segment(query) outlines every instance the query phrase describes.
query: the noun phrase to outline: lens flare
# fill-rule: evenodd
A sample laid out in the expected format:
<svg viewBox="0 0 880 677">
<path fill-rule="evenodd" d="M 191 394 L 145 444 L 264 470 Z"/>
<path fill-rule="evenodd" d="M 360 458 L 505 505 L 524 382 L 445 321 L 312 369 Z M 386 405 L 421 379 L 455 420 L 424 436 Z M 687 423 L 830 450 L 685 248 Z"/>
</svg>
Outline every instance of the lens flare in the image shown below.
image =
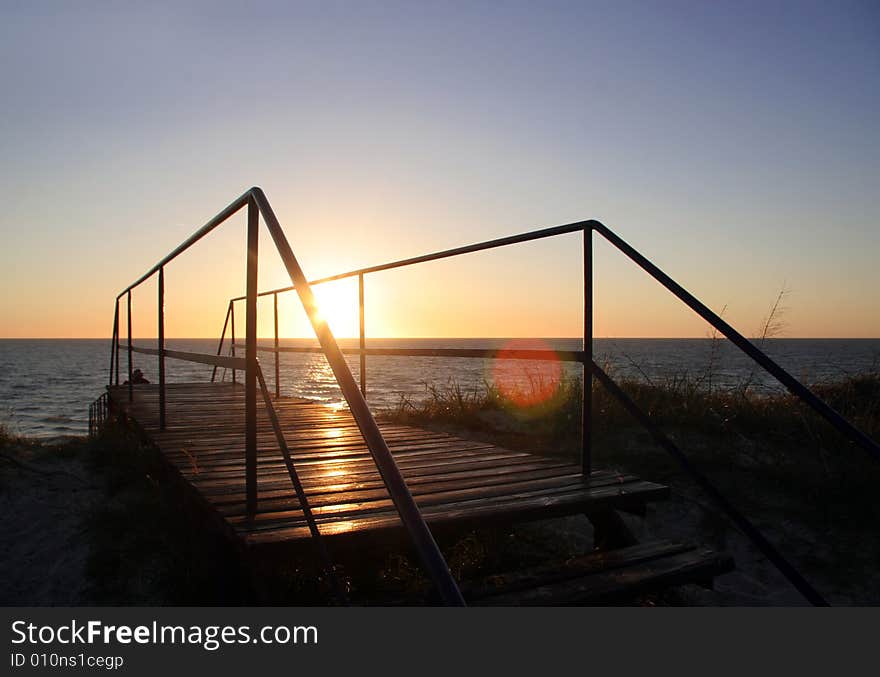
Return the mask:
<svg viewBox="0 0 880 677">
<path fill-rule="evenodd" d="M 562 364 L 557 354 L 547 342 L 537 339 L 513 339 L 505 344 L 498 352 L 492 366 L 491 381 L 503 398 L 512 406 L 520 410 L 525 410 L 549 404 L 557 393 L 562 379 Z M 542 360 L 527 359 L 533 356 Z"/>
</svg>

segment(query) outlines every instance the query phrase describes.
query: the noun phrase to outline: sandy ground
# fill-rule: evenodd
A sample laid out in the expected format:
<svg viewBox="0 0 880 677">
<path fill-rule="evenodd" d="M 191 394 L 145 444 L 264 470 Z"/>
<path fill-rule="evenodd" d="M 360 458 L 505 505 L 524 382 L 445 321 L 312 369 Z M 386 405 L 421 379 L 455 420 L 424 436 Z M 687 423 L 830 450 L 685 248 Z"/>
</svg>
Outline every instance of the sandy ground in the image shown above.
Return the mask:
<svg viewBox="0 0 880 677">
<path fill-rule="evenodd" d="M 103 496 L 103 490 L 94 480 L 82 459 L 74 456 L 54 454 L 45 449 L 5 448 L 0 454 L 0 541 L 0 605 L 74 605 L 88 603 L 88 580 L 85 569 L 91 543 L 85 528 L 85 518 Z"/>
</svg>

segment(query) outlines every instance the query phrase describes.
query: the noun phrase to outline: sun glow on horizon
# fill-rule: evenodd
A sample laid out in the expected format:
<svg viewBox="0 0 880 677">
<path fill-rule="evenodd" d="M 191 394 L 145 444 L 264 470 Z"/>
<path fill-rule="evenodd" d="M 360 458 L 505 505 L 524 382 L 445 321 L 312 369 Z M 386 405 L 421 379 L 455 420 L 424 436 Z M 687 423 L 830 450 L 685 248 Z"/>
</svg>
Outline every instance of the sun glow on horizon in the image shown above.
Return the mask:
<svg viewBox="0 0 880 677">
<path fill-rule="evenodd" d="M 328 324 L 334 336 L 347 338 L 359 336 L 359 313 L 356 287 L 347 280 L 343 281 L 317 285 L 312 287 L 317 303 L 318 316 Z M 290 335 L 296 335 L 291 319 L 289 325 Z"/>
</svg>

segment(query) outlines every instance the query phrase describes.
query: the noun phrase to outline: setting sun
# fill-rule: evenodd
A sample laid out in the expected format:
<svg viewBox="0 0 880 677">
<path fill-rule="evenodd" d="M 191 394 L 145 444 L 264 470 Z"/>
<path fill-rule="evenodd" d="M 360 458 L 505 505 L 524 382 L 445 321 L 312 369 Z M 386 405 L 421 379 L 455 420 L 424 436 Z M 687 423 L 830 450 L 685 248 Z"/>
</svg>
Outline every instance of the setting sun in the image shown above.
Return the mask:
<svg viewBox="0 0 880 677">
<path fill-rule="evenodd" d="M 356 337 L 359 333 L 359 314 L 357 292 L 357 287 L 353 280 L 342 280 L 337 282 L 333 282 L 314 286 L 313 290 L 317 299 L 319 314 L 329 325 L 335 336 L 340 337 Z"/>
</svg>

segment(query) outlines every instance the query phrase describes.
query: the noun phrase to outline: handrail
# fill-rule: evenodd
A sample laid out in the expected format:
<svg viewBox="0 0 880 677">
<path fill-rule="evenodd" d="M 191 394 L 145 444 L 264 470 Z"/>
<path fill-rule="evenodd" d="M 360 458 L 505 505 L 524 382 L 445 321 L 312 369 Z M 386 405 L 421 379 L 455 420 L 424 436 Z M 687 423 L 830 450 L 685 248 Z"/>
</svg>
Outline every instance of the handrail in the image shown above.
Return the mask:
<svg viewBox="0 0 880 677">
<path fill-rule="evenodd" d="M 230 204 L 117 296 L 117 301 L 125 294 L 128 310 L 129 398 L 132 398 L 131 337 L 131 291 L 155 274 L 163 275 L 165 266 L 247 205 L 248 238 L 247 267 L 246 354 L 244 359 L 245 377 L 245 433 L 246 489 L 248 514 L 256 512 L 256 397 L 258 374 L 256 335 L 257 267 L 259 219 L 261 215 L 309 319 L 325 355 L 404 526 L 408 533 L 423 564 L 445 602 L 452 605 L 464 605 L 464 600 L 444 558 L 431 533 L 363 396 L 356 383 L 332 332 L 318 311 L 318 303 L 268 200 L 260 187 L 253 187 Z M 179 351 L 166 351 L 163 339 L 164 335 L 164 284 L 159 284 L 159 346 L 156 352 L 160 361 L 160 392 L 164 392 L 164 358 L 182 355 Z M 112 342 L 118 357 L 119 331 Z M 201 356 L 212 360 L 208 364 L 219 364 L 218 357 Z M 165 414 L 163 406 L 159 418 L 164 423 Z M 146 352 L 150 349 L 139 348 L 137 352 Z"/>
<path fill-rule="evenodd" d="M 511 359 L 518 360 L 583 362 L 585 358 L 585 351 L 568 350 L 503 348 L 493 349 L 414 348 L 355 348 L 343 347 L 339 349 L 344 354 L 381 356 L 437 357 L 458 358 Z M 281 353 L 322 353 L 320 347 L 304 346 L 286 346 L 274 347 L 258 346 L 258 352 Z M 241 348 L 241 343 L 235 345 Z"/>
<path fill-rule="evenodd" d="M 592 233 L 596 232 L 671 292 L 787 388 L 791 393 L 818 413 L 847 438 L 861 447 L 876 460 L 880 460 L 880 445 L 859 430 L 751 342 L 605 225 L 593 219 L 529 232 L 355 270 L 314 280 L 310 284 L 319 284 L 357 276 L 359 280 L 360 347 L 341 349 L 342 353 L 361 355 L 361 391 L 365 395 L 365 355 L 380 355 L 578 361 L 584 364 L 584 397 L 582 417 L 582 464 L 584 476 L 589 476 L 591 467 L 590 452 L 592 377 L 596 376 L 650 434 L 657 443 L 675 458 L 678 462 L 808 601 L 815 605 L 828 605 L 826 601 L 742 513 L 725 498 L 660 429 L 593 360 L 592 295 Z M 364 278 L 366 274 L 579 231 L 584 232 L 584 351 L 578 351 L 415 348 L 366 348 L 364 326 Z M 297 290 L 295 285 L 259 292 L 257 296 L 274 295 L 275 336 L 274 347 L 258 346 L 255 350 L 275 353 L 276 393 L 280 393 L 278 357 L 283 352 L 302 353 L 320 352 L 319 348 L 279 346 L 277 294 Z M 245 297 L 232 297 L 229 302 L 229 313 L 233 312 L 235 302 Z M 218 352 L 222 347 L 226 327 L 225 323 Z M 236 346 L 233 335 L 232 351 Z"/>
<path fill-rule="evenodd" d="M 246 468 L 249 511 L 256 508 L 256 389 L 258 380 L 265 399 L 269 396 L 257 358 L 258 350 L 275 353 L 276 395 L 280 394 L 278 380 L 278 355 L 283 352 L 323 352 L 327 359 L 400 516 L 427 569 L 447 603 L 463 604 L 460 592 L 404 480 L 366 402 L 365 355 L 414 355 L 440 357 L 478 357 L 572 361 L 584 363 L 584 404 L 582 428 L 582 464 L 584 476 L 590 475 L 590 429 L 592 378 L 594 374 L 651 433 L 655 440 L 683 465 L 786 576 L 814 604 L 825 602 L 742 515 L 693 467 L 681 452 L 592 360 L 592 235 L 595 231 L 675 295 L 849 439 L 880 461 L 880 445 L 856 428 L 736 330 L 606 226 L 594 220 L 565 224 L 359 269 L 308 281 L 303 273 L 269 203 L 261 189 L 254 187 L 233 202 L 117 296 L 114 317 L 114 339 L 109 372 L 119 371 L 119 300 L 127 295 L 129 372 L 131 384 L 131 354 L 137 352 L 160 356 L 160 391 L 164 394 L 164 358 L 186 359 L 214 366 L 213 381 L 219 366 L 244 369 L 246 397 Z M 449 349 L 366 348 L 364 332 L 364 275 L 372 273 L 574 232 L 584 233 L 584 351 Z M 244 207 L 248 206 L 248 260 L 247 295 L 231 298 L 216 356 L 167 350 L 164 345 L 164 266 Z M 359 280 L 360 347 L 341 349 L 326 322 L 319 315 L 312 285 L 358 276 Z M 155 350 L 131 345 L 131 290 L 158 272 L 159 276 L 159 347 Z M 318 339 L 321 348 L 279 346 L 277 294 L 296 290 Z M 293 285 L 261 292 L 256 288 L 257 228 L 261 213 Z M 256 301 L 259 296 L 275 295 L 275 342 L 272 348 L 256 345 Z M 235 357 L 234 302 L 247 300 L 245 358 Z M 360 391 L 344 357 L 344 353 L 361 355 L 361 386 Z M 231 328 L 230 356 L 220 356 L 228 324 Z M 164 397 L 160 397 L 160 420 L 164 424 Z M 278 443 L 284 448 L 283 433 Z"/>
<path fill-rule="evenodd" d="M 592 360 L 589 367 L 604 386 L 649 433 L 657 444 L 675 458 L 685 471 L 689 473 L 703 490 L 710 496 L 745 534 L 810 603 L 816 606 L 828 606 L 828 603 L 800 573 L 764 536 L 756 526 L 728 501 L 724 495 L 701 473 L 678 447 L 620 387 L 611 377 Z"/>
<path fill-rule="evenodd" d="M 144 282 L 166 265 L 199 241 L 220 225 L 247 205 L 251 193 L 258 188 L 251 188 L 236 199 L 162 259 L 134 282 L 121 291 L 117 297 L 118 299 Z"/>
<path fill-rule="evenodd" d="M 258 365 L 257 374 L 258 382 L 266 410 L 290 478 L 312 537 L 336 598 L 342 603 L 347 603 L 347 598 L 331 561 L 327 547 L 310 506 L 307 495 L 297 472 L 279 420 L 266 385 L 262 369 Z"/>
<path fill-rule="evenodd" d="M 407 529 L 414 544 L 443 599 L 449 604 L 465 605 L 461 593 L 425 521 L 369 408 L 327 323 L 318 312 L 318 303 L 308 282 L 267 199 L 260 188 L 256 187 L 251 192 L 254 201 L 262 215 L 304 308 L 361 433 L 372 455 L 400 517 Z M 253 317 L 256 318 L 256 287 L 253 291 Z M 254 333 L 253 349 L 257 348 Z"/>
<path fill-rule="evenodd" d="M 89 405 L 89 417 L 88 434 L 89 438 L 95 437 L 101 430 L 109 417 L 109 392 L 105 391 Z"/>
<path fill-rule="evenodd" d="M 586 220 L 505 237 L 359 269 L 313 280 L 309 284 L 313 285 L 470 253 L 581 231 L 598 233 L 731 341 L 738 348 L 773 376 L 793 394 L 824 418 L 841 433 L 880 462 L 880 445 L 853 425 L 745 337 L 605 225 L 595 220 Z M 346 349 L 343 351 L 353 354 L 399 355 L 416 354 L 416 349 Z M 434 353 L 439 357 L 490 357 L 490 355 L 465 354 L 451 349 L 435 349 Z M 295 285 L 258 292 L 258 296 L 266 296 L 295 290 Z M 279 347 L 277 352 L 311 352 L 308 348 Z M 575 361 L 573 352 L 569 350 L 565 360 Z M 245 297 L 232 297 L 231 304 Z M 271 350 L 261 346 L 258 350 L 267 351 Z M 543 359 L 538 356 L 527 359 Z"/>
<path fill-rule="evenodd" d="M 783 384 L 791 393 L 806 403 L 849 439 L 860 446 L 876 460 L 880 461 L 880 445 L 851 424 L 847 420 L 736 330 L 630 245 L 601 223 L 594 221 L 591 227 L 646 272 L 659 282 L 727 338 L 743 352 L 751 358 Z"/>
<path fill-rule="evenodd" d="M 135 346 L 131 347 L 132 352 L 157 356 L 163 356 L 175 359 L 203 364 L 216 367 L 246 369 L 246 358 L 217 355 L 212 355 L 165 349 L 164 350 Z"/>
<path fill-rule="evenodd" d="M 309 285 L 316 285 L 348 278 L 417 264 L 510 245 L 572 233 L 584 231 L 592 221 L 581 221 L 527 232 L 436 252 L 354 270 L 309 281 Z M 259 292 L 257 296 L 263 296 L 295 290 L 295 285 Z M 245 296 L 233 297 L 231 301 L 245 300 Z"/>
</svg>

